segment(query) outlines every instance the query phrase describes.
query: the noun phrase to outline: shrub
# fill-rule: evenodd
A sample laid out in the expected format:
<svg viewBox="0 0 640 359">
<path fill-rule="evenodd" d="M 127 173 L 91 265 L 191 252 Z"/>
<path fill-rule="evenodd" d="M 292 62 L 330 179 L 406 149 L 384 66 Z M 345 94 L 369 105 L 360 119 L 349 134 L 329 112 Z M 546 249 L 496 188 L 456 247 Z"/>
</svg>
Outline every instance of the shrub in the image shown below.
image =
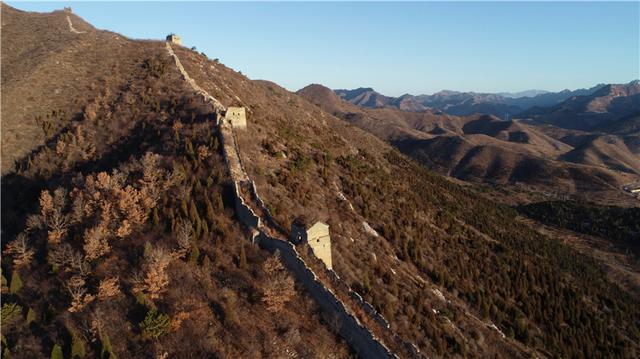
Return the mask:
<svg viewBox="0 0 640 359">
<path fill-rule="evenodd" d="M 22 307 L 16 303 L 6 303 L 2 305 L 1 312 L 1 325 L 5 331 L 7 327 L 16 322 L 22 317 Z"/>
</svg>

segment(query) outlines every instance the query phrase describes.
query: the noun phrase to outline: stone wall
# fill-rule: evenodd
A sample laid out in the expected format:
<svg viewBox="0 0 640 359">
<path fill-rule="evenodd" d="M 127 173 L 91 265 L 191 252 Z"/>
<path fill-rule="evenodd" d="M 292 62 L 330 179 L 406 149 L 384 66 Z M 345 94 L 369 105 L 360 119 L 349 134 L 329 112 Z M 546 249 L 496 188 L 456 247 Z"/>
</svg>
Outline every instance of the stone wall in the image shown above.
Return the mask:
<svg viewBox="0 0 640 359">
<path fill-rule="evenodd" d="M 265 233 L 278 233 L 285 234 L 287 231 L 276 223 L 264 201 L 259 197 L 254 182 L 250 180 L 243 164 L 234 129 L 230 122 L 220 115 L 226 111 L 223 105 L 196 84 L 194 80 L 190 77 L 173 51 L 170 44 L 166 42 L 166 47 L 169 53 L 173 57 L 177 67 L 185 80 L 204 100 L 212 105 L 217 116 L 223 153 L 234 187 L 234 201 L 236 213 L 240 221 L 252 231 L 252 242 L 257 243 L 263 248 L 272 252 L 279 251 L 283 262 L 293 275 L 305 288 L 324 313 L 331 319 L 335 321 L 336 329 L 354 351 L 364 358 L 398 358 L 387 348 L 364 326 L 352 315 L 332 291 L 321 283 L 311 268 L 306 264 L 292 244 L 285 240 L 272 237 Z M 241 188 L 243 184 L 248 190 L 248 196 L 244 196 Z M 256 214 L 252 205 L 263 215 Z"/>
<path fill-rule="evenodd" d="M 199 86 L 197 84 L 189 75 L 181 63 L 178 57 L 174 52 L 169 42 L 165 42 L 168 53 L 172 56 L 177 67 L 183 78 L 193 89 L 196 92 L 203 97 L 203 100 L 213 105 L 214 109 L 218 113 L 226 111 L 225 106 L 216 99 L 210 95 Z"/>
<path fill-rule="evenodd" d="M 256 239 L 260 247 L 272 252 L 279 251 L 284 264 L 294 276 L 298 282 L 302 284 L 325 314 L 330 318 L 331 324 L 335 325 L 338 332 L 347 342 L 352 349 L 362 358 L 398 358 L 390 350 L 380 343 L 378 339 L 354 317 L 349 314 L 343 303 L 338 300 L 335 295 L 318 280 L 316 275 L 307 265 L 298 253 L 293 244 L 266 235 L 261 231 Z"/>
<path fill-rule="evenodd" d="M 234 182 L 235 192 L 235 206 L 236 214 L 241 222 L 249 228 L 261 228 L 261 219 L 253 210 L 244 200 L 240 192 L 239 184 Z"/>
</svg>

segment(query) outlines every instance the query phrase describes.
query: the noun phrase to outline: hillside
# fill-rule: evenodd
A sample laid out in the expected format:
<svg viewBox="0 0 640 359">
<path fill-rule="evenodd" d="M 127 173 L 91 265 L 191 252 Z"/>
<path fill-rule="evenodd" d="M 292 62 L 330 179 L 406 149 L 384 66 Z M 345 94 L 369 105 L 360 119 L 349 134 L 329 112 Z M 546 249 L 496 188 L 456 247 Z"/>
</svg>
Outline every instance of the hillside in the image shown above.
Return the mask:
<svg viewBox="0 0 640 359">
<path fill-rule="evenodd" d="M 430 168 L 444 174 L 468 181 L 481 181 L 496 184 L 523 184 L 539 192 L 555 191 L 583 196 L 594 196 L 611 202 L 628 200 L 619 188 L 624 184 L 630 182 L 640 174 L 637 167 L 639 154 L 631 136 L 620 137 L 613 135 L 599 136 L 562 129 L 551 126 L 541 127 L 534 123 L 517 120 L 503 121 L 493 116 L 481 115 L 462 117 L 434 113 L 430 111 L 419 112 L 401 111 L 391 108 L 368 109 L 343 101 L 330 90 L 320 85 L 310 85 L 297 93 L 329 112 L 374 134 Z"/>
<path fill-rule="evenodd" d="M 59 347 L 66 354 L 84 351 L 103 357 L 354 357 L 353 338 L 339 326 L 341 318 L 324 315 L 317 295 L 292 272 L 284 254 L 272 255 L 252 242 L 256 229 L 249 227 L 237 201 L 247 198 L 232 177 L 246 174 L 257 186 L 248 208 L 275 222 L 258 228 L 287 236 L 292 222 L 302 216 L 329 224 L 334 270 L 328 270 L 303 244 L 297 245 L 298 262 L 309 266 L 308 270 L 364 328 L 398 357 L 637 357 L 640 351 L 638 298 L 609 279 L 601 262 L 533 229 L 516 211 L 477 194 L 475 187 L 461 185 L 424 168 L 372 134 L 267 81 L 255 81 L 195 51 L 157 41 L 132 41 L 133 53 L 105 54 L 94 66 L 109 64 L 113 56 L 132 57 L 133 68 L 112 75 L 128 81 L 108 96 L 81 103 L 65 127 L 52 132 L 32 154 L 20 160 L 15 172 L 2 177 L 3 276 L 9 279 L 3 289 L 3 349 L 13 357 L 47 357 Z M 427 128 L 421 114 L 413 114 L 411 126 L 399 115 L 397 131 L 416 133 L 459 131 L 478 141 L 506 135 L 504 143 L 522 143 L 525 126 L 513 121 L 506 129 L 489 116 L 450 123 L 441 117 Z M 229 124 L 208 96 L 227 106 L 246 107 L 247 129 Z M 552 137 L 532 132 L 526 141 L 554 143 Z M 29 28 L 41 26 L 38 20 L 22 13 Z M 336 109 L 354 105 L 328 99 Z M 530 151 L 557 151 L 541 144 Z M 12 14 L 3 4 L 3 21 Z M 207 95 L 193 91 L 197 84 Z M 179 72 L 179 62 L 189 77 Z M 255 205 L 263 200 L 267 210 Z"/>
<path fill-rule="evenodd" d="M 49 357 L 59 347 L 65 356 L 126 358 L 153 357 L 282 357 L 286 351 L 304 357 L 352 357 L 351 351 L 320 315 L 316 305 L 283 270 L 278 258 L 246 242 L 247 232 L 236 222 L 230 185 L 210 108 L 186 85 L 166 51 L 164 42 L 120 40 L 109 33 L 94 30 L 79 35 L 89 39 L 78 40 L 82 48 L 120 48 L 116 53 L 102 53 L 92 60 L 91 68 L 105 74 L 105 82 L 126 80 L 126 86 L 115 87 L 113 92 L 68 105 L 68 121 L 50 130 L 48 140 L 39 139 L 31 155 L 20 160 L 17 172 L 2 176 L 2 357 L 23 358 Z M 2 3 L 2 22 L 18 33 L 32 35 L 22 45 L 42 55 L 42 63 L 59 62 L 59 66 L 72 72 L 59 72 L 56 85 L 65 88 L 93 82 L 93 72 L 72 73 L 85 65 L 84 52 L 61 60 L 55 51 L 60 37 L 41 37 L 46 33 L 62 34 L 69 29 L 63 12 L 48 14 L 21 13 Z M 3 35 L 2 68 L 20 68 L 14 61 L 19 47 L 5 48 Z M 3 93 L 3 102 L 18 103 L 16 92 Z M 47 93 L 36 87 L 27 87 L 34 96 L 45 97 Z M 124 58 L 131 66 L 111 67 Z M 266 296 L 278 287 L 279 296 Z M 45 102 L 38 108 L 50 112 Z"/>
<path fill-rule="evenodd" d="M 514 357 L 528 356 L 531 350 L 545 357 L 558 352 L 570 357 L 573 350 L 616 356 L 614 348 L 591 341 L 592 328 L 568 320 L 554 321 L 549 318 L 569 318 L 573 309 L 594 319 L 606 314 L 582 302 L 569 299 L 585 295 L 594 300 L 604 294 L 618 293 L 610 299 L 635 301 L 607 280 L 599 264 L 563 245 L 537 233 L 518 220 L 517 214 L 510 209 L 486 200 L 406 159 L 386 143 L 316 107 L 270 82 L 250 80 L 197 54 L 182 49 L 179 53 L 187 71 L 199 84 L 226 104 L 241 103 L 251 109 L 247 129 L 237 132 L 244 164 L 277 222 L 286 229 L 300 215 L 321 220 L 331 225 L 334 271 L 383 314 L 395 332 L 416 345 L 429 356 L 453 356 L 468 353 Z M 570 338 L 578 338 L 575 347 L 558 325 L 581 327 Z M 499 330 L 491 329 L 494 322 Z"/>
<path fill-rule="evenodd" d="M 572 97 L 557 105 L 546 108 L 533 108 L 518 115 L 522 118 L 531 118 L 540 123 L 551 124 L 558 127 L 581 130 L 592 130 L 600 126 L 637 114 L 640 110 L 640 79 L 624 84 L 612 84 L 601 87 L 592 94 Z"/>
<path fill-rule="evenodd" d="M 74 14 L 59 11 L 49 14 L 26 13 L 3 5 L 2 10 L 2 94 L 2 151 L 3 155 L 2 174 L 15 170 L 13 160 L 19 160 L 40 146 L 55 133 L 72 121 L 86 108 L 91 112 L 91 101 L 110 98 L 130 81 L 132 75 L 142 59 L 162 50 L 148 43 L 131 41 L 117 34 L 105 31 L 98 31 Z"/>
</svg>

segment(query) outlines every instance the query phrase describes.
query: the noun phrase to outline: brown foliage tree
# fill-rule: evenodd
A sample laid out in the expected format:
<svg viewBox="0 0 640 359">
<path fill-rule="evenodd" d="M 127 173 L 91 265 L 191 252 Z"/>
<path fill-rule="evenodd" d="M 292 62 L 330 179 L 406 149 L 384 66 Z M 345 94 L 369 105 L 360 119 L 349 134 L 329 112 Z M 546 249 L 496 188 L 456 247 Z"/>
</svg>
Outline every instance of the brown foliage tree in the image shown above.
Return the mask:
<svg viewBox="0 0 640 359">
<path fill-rule="evenodd" d="M 262 287 L 263 296 L 262 300 L 266 303 L 268 310 L 272 312 L 277 313 L 283 310 L 286 303 L 290 301 L 295 294 L 295 290 L 293 278 L 285 271 L 278 252 L 265 261 L 263 265 L 263 269 L 267 278 Z"/>
<path fill-rule="evenodd" d="M 7 245 L 6 249 L 6 253 L 12 257 L 14 266 L 20 267 L 28 265 L 32 260 L 35 252 L 34 251 L 29 244 L 27 235 L 24 233 L 20 233 L 14 240 Z"/>
</svg>

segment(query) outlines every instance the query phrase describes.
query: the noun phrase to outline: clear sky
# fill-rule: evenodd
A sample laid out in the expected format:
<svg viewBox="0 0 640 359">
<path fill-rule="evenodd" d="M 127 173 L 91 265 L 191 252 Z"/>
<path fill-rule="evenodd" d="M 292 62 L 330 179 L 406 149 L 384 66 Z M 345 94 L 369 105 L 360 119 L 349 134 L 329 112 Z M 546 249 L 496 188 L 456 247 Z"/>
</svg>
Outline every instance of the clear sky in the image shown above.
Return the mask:
<svg viewBox="0 0 640 359">
<path fill-rule="evenodd" d="M 621 83 L 640 78 L 640 2 L 607 3 L 589 2 L 453 2 L 355 2 L 347 3 L 325 2 L 234 3 L 208 2 L 10 2 L 11 6 L 24 10 L 45 11 L 71 6 L 74 12 L 98 28 L 112 30 L 130 37 L 160 39 L 170 32 L 179 34 L 186 45 L 197 49 L 254 79 L 268 79 L 294 91 L 311 83 L 320 83 L 332 88 L 372 87 L 382 93 L 391 95 L 432 93 L 443 89 L 484 92 L 519 91 L 529 89 L 557 90 L 589 87 L 597 83 Z"/>
</svg>

